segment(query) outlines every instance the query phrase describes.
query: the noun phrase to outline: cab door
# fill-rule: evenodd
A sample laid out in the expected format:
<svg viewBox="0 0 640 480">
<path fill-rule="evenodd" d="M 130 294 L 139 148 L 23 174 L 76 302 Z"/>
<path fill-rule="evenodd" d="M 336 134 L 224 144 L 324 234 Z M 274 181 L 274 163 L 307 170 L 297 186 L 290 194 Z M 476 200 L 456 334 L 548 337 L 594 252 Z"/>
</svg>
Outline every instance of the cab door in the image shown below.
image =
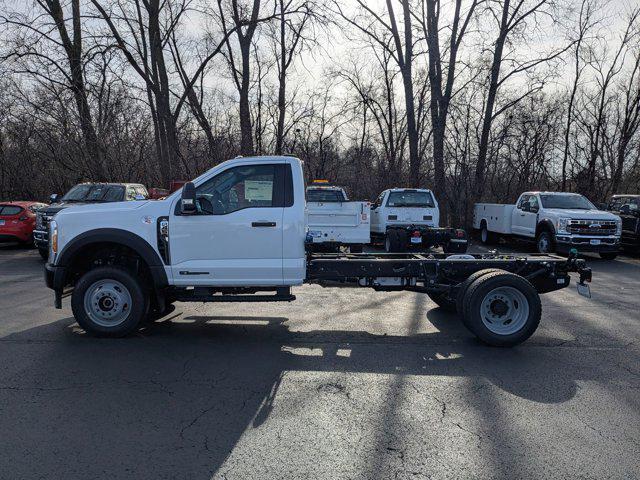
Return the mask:
<svg viewBox="0 0 640 480">
<path fill-rule="evenodd" d="M 196 186 L 196 214 L 181 215 L 177 198 L 169 223 L 169 253 L 174 284 L 184 286 L 277 286 L 283 284 L 283 243 L 284 183 L 292 178 L 284 172 L 290 166 L 284 163 L 262 164 L 234 165 Z"/>
<path fill-rule="evenodd" d="M 529 194 L 521 196 L 519 201 L 513 210 L 512 217 L 512 233 L 517 235 L 529 237 L 534 237 L 537 223 L 537 215 L 539 208 L 538 201 L 536 195 L 527 195 Z"/>
</svg>

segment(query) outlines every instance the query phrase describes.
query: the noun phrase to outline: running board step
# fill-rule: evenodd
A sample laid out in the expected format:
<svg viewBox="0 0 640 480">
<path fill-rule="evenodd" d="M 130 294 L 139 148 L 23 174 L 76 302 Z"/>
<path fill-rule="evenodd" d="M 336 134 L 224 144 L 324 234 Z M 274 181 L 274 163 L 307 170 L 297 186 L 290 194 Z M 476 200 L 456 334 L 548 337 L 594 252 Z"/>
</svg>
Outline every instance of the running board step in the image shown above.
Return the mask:
<svg viewBox="0 0 640 480">
<path fill-rule="evenodd" d="M 292 295 L 290 287 L 280 287 L 261 289 L 257 291 L 275 291 L 275 294 L 262 294 L 250 293 L 239 291 L 237 293 L 228 291 L 218 292 L 206 287 L 196 287 L 196 288 L 180 292 L 174 297 L 178 301 L 203 302 L 280 302 L 284 301 L 289 302 L 296 299 L 295 295 Z"/>
<path fill-rule="evenodd" d="M 185 295 L 183 296 L 177 296 L 175 300 L 186 302 L 281 302 L 285 301 L 288 302 L 296 300 L 296 295 L 213 295 L 208 296 L 192 295 Z"/>
</svg>

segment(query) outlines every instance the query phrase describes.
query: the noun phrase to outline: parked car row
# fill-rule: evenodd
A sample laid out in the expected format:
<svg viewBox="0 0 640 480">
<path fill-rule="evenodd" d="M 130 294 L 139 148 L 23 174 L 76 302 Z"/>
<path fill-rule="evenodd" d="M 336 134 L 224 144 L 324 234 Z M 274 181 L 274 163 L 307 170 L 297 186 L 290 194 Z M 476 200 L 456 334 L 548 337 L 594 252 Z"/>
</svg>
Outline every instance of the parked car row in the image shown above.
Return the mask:
<svg viewBox="0 0 640 480">
<path fill-rule="evenodd" d="M 374 202 L 349 200 L 345 189 L 322 180 L 306 187 L 307 207 L 307 249 L 311 251 L 335 251 L 345 246 L 353 253 L 362 252 L 363 246 L 369 244 L 382 245 L 387 253 L 401 253 L 411 249 L 424 250 L 441 246 L 445 253 L 466 253 L 468 245 L 467 233 L 461 228 L 440 227 L 440 210 L 433 192 L 428 189 L 395 188 L 383 191 Z M 534 242 L 538 253 L 567 253 L 571 250 L 598 253 L 603 259 L 615 259 L 621 247 L 635 249 L 640 248 L 640 195 L 615 195 L 600 209 L 582 195 L 574 193 L 533 191 L 522 193 L 515 204 L 501 204 L 479 203 L 474 206 L 473 226 L 483 244 L 494 245 L 501 239 Z M 70 206 L 162 198 L 183 186 L 184 182 L 174 181 L 168 189 L 151 189 L 151 195 L 144 185 L 128 183 L 84 183 L 76 185 L 63 196 L 51 195 L 51 205 L 35 202 L 0 202 L 0 242 L 14 241 L 37 247 L 43 259 L 47 258 L 49 249 L 48 224 L 56 213 Z M 257 181 L 254 194 L 259 198 L 261 185 Z"/>
</svg>

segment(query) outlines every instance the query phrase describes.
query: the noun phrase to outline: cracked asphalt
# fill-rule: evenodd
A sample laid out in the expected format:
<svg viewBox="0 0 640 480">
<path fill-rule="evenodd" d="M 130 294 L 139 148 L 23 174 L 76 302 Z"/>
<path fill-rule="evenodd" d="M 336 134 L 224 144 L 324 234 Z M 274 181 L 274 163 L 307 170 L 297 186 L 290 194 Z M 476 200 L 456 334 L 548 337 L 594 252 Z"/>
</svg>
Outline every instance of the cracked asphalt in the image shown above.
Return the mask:
<svg viewBox="0 0 640 480">
<path fill-rule="evenodd" d="M 589 256 L 594 275 L 591 301 L 578 296 L 573 287 L 543 296 L 543 318 L 539 331 L 526 343 L 514 349 L 489 348 L 478 343 L 453 315 L 441 311 L 424 295 L 403 292 L 379 293 L 364 289 L 295 288 L 298 300 L 290 304 L 178 304 L 174 312 L 129 338 L 115 340 L 90 338 L 75 324 L 66 298 L 63 310 L 54 310 L 52 293 L 44 286 L 38 252 L 6 246 L 0 248 L 0 478 L 9 480 L 42 478 L 91 479 L 329 478 L 333 479 L 478 478 L 543 478 L 623 479 L 640 478 L 640 259 L 624 257 L 610 263 Z"/>
</svg>

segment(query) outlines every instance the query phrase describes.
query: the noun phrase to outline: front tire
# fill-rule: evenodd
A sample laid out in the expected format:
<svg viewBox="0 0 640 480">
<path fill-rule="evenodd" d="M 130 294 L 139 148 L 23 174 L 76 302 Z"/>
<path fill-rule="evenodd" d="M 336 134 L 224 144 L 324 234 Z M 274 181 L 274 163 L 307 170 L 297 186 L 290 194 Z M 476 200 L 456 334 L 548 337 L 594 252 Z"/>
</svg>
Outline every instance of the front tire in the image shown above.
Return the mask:
<svg viewBox="0 0 640 480">
<path fill-rule="evenodd" d="M 539 295 L 531 283 L 522 277 L 505 271 L 501 271 L 484 275 L 474 281 L 465 294 L 463 324 L 483 342 L 492 346 L 508 347 L 517 345 L 528 339 L 536 330 L 539 324 L 541 316 L 541 304 Z"/>
<path fill-rule="evenodd" d="M 149 297 L 136 277 L 123 268 L 109 266 L 96 268 L 84 274 L 76 284 L 71 299 L 72 311 L 77 322 L 84 330 L 93 335 L 105 337 L 123 337 L 134 331 L 146 315 L 149 304 Z"/>
<path fill-rule="evenodd" d="M 614 260 L 618 255 L 618 253 L 610 252 L 602 252 L 598 254 L 602 259 L 607 260 Z"/>
<path fill-rule="evenodd" d="M 538 252 L 543 254 L 552 253 L 555 249 L 553 237 L 551 233 L 547 231 L 541 231 L 536 238 L 536 248 Z"/>
</svg>

